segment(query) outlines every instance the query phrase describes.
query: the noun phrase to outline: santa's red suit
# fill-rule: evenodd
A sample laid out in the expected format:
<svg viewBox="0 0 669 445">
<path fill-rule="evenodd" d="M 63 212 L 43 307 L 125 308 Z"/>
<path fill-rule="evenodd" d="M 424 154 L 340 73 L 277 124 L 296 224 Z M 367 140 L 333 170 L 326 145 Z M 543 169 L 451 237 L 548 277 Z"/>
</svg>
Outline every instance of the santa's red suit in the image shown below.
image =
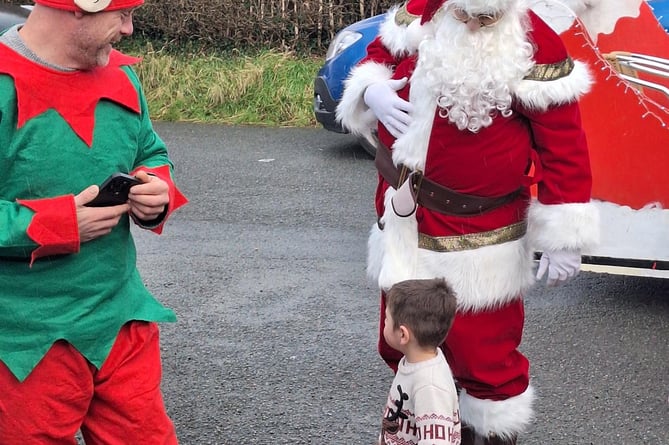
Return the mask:
<svg viewBox="0 0 669 445">
<path fill-rule="evenodd" d="M 383 291 L 405 279 L 444 277 L 457 292 L 459 313 L 443 347 L 459 387 L 462 424 L 490 443 L 512 443 L 532 419 L 534 393 L 530 384 L 527 359 L 518 351 L 524 322 L 522 296 L 534 282 L 533 251 L 581 250 L 598 240 L 598 215 L 590 200 L 591 178 L 586 140 L 580 124 L 578 97 L 588 91 L 591 78 L 585 65 L 569 57 L 559 37 L 536 15 L 515 0 L 414 0 L 390 10 L 378 37 L 369 47 L 367 57 L 351 71 L 337 113 L 341 123 L 353 133 L 372 138 L 376 129 L 382 145 L 378 150 L 391 150 L 392 161 L 403 177 L 414 171 L 437 184 L 473 198 L 505 197 L 503 204 L 478 212 L 450 207 L 447 203 L 418 207 L 412 215 L 402 218 L 393 211 L 391 200 L 400 184 L 393 184 L 381 173 L 375 199 L 379 219 L 369 237 L 368 272 Z M 376 82 L 407 77 L 410 82 L 397 93 L 412 104 L 411 123 L 401 136 L 394 138 L 363 101 L 365 89 Z M 387 345 L 380 334 L 379 351 L 394 370 L 401 355 Z M 537 198 L 531 198 L 530 185 L 537 182 Z M 382 292 L 381 333 L 383 329 L 384 298 Z"/>
</svg>

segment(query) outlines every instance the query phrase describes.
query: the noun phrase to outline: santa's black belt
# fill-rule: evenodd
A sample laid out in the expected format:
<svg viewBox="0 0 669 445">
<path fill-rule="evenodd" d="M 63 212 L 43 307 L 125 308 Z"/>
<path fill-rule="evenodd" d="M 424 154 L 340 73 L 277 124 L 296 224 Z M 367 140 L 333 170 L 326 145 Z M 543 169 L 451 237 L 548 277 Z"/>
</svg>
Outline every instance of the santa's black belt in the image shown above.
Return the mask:
<svg viewBox="0 0 669 445">
<path fill-rule="evenodd" d="M 437 183 L 431 180 L 418 171 L 413 171 L 402 165 L 396 167 L 393 162 L 391 151 L 380 142 L 376 149 L 375 164 L 377 169 L 386 182 L 397 189 L 408 179 L 412 181 L 411 185 L 418 205 L 440 213 L 463 216 L 472 216 L 479 215 L 511 202 L 521 192 L 522 187 L 506 195 L 495 197 L 483 197 L 460 193 Z"/>
</svg>

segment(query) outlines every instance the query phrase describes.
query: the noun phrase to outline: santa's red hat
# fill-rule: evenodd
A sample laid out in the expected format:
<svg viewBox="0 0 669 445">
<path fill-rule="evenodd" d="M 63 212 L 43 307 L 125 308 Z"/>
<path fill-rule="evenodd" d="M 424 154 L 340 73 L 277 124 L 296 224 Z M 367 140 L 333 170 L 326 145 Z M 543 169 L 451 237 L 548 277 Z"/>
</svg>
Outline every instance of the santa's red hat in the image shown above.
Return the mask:
<svg viewBox="0 0 669 445">
<path fill-rule="evenodd" d="M 447 0 L 427 0 L 424 8 L 422 14 L 421 20 L 421 24 L 431 21 L 436 13 Z"/>
<path fill-rule="evenodd" d="M 145 0 L 34 0 L 34 2 L 51 8 L 72 11 L 82 11 L 92 13 L 102 11 L 109 11 L 132 8 L 143 4 Z"/>
</svg>

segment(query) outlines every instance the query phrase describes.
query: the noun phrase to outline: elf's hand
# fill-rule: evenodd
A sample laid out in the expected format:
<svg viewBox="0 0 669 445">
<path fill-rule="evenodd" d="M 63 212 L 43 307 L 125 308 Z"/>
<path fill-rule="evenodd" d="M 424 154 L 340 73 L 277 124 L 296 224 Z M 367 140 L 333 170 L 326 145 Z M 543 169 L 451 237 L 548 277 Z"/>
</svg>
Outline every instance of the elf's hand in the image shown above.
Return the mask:
<svg viewBox="0 0 669 445">
<path fill-rule="evenodd" d="M 129 205 L 125 204 L 103 207 L 90 207 L 86 205 L 98 195 L 100 188 L 96 185 L 91 185 L 75 196 L 74 200 L 76 208 L 77 220 L 80 243 L 88 242 L 108 234 L 118 223 L 123 215 L 127 213 L 129 209 Z"/>
<path fill-rule="evenodd" d="M 142 221 L 152 221 L 164 214 L 166 207 L 169 203 L 169 187 L 167 183 L 156 176 L 147 174 L 145 171 L 139 170 L 134 175 L 143 183 L 134 186 L 130 188 L 128 204 L 130 205 L 130 210 L 133 216 Z"/>
</svg>

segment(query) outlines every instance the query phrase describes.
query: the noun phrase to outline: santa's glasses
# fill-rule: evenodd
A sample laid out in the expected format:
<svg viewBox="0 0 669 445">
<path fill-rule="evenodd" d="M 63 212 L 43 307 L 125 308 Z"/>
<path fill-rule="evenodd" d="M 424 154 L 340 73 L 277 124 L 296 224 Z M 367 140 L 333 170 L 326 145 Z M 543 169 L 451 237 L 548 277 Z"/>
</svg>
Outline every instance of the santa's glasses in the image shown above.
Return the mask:
<svg viewBox="0 0 669 445">
<path fill-rule="evenodd" d="M 457 20 L 466 24 L 473 20 L 479 24 L 479 27 L 488 27 L 492 26 L 500 20 L 503 14 L 501 12 L 494 14 L 479 14 L 471 15 L 462 8 L 455 7 L 450 9 L 451 15 Z"/>
</svg>

